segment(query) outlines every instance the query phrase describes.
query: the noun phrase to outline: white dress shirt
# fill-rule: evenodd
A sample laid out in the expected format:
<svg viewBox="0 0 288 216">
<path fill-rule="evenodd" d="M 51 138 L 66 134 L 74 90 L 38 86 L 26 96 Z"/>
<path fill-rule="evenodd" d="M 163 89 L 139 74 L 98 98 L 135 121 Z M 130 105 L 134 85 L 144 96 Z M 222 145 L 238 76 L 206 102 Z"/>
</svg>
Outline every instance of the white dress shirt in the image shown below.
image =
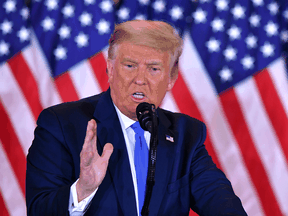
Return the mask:
<svg viewBox="0 0 288 216">
<path fill-rule="evenodd" d="M 139 214 L 138 191 L 136 173 L 134 162 L 135 138 L 135 132 L 130 126 L 136 122 L 126 116 L 116 107 L 114 103 L 113 104 L 117 113 L 124 136 L 126 146 L 128 154 L 130 165 L 132 176 L 134 188 L 137 208 L 137 212 L 138 216 L 141 214 Z M 85 214 L 86 208 L 89 204 L 96 193 L 98 188 L 89 196 L 87 197 L 79 203 L 78 202 L 76 187 L 77 180 L 71 187 L 70 190 L 69 207 L 68 207 L 70 215 L 71 216 L 81 216 Z M 151 135 L 148 131 L 144 131 L 144 136 L 149 150 L 150 144 L 150 139 Z"/>
</svg>

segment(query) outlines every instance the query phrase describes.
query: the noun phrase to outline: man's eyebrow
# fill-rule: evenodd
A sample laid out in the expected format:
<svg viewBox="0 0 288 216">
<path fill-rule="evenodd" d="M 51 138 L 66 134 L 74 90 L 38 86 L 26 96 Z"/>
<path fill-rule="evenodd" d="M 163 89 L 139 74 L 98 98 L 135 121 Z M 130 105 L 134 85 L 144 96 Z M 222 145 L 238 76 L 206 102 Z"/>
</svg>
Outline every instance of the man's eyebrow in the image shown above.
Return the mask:
<svg viewBox="0 0 288 216">
<path fill-rule="evenodd" d="M 160 61 L 151 61 L 153 62 L 148 62 L 147 65 L 158 65 L 162 66 L 164 64 Z"/>
<path fill-rule="evenodd" d="M 136 64 L 138 63 L 138 62 L 129 58 L 125 58 L 121 61 L 124 62 L 128 61 Z"/>
<path fill-rule="evenodd" d="M 158 60 L 160 61 L 154 60 L 150 61 L 152 62 L 148 62 L 145 64 L 150 66 L 151 65 L 158 65 L 163 66 L 163 65 L 162 61 Z M 128 62 L 126 61 L 131 62 L 137 64 L 139 63 L 137 61 L 130 58 L 123 58 L 122 62 Z"/>
</svg>

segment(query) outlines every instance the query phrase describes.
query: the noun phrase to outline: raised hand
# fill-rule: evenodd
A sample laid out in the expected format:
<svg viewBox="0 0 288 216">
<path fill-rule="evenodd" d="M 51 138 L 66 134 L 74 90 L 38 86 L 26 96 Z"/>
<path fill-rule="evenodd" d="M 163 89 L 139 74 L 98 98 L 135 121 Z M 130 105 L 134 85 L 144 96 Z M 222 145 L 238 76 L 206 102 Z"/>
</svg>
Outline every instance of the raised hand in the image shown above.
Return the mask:
<svg viewBox="0 0 288 216">
<path fill-rule="evenodd" d="M 96 145 L 97 141 L 97 126 L 96 121 L 93 119 L 88 122 L 85 140 L 80 154 L 80 174 L 79 179 L 76 185 L 76 189 L 77 193 L 78 201 L 79 202 L 89 196 L 102 182 L 106 174 L 109 159 L 113 151 L 113 145 L 110 143 L 106 143 L 104 147 L 101 157 L 98 153 Z"/>
</svg>

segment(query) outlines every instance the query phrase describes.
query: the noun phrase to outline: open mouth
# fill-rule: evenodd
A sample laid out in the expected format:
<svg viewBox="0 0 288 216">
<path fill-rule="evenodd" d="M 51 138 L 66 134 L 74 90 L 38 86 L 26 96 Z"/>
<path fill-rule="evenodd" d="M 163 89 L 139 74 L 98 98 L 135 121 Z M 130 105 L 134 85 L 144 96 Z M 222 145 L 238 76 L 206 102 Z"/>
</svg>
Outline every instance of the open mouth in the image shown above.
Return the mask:
<svg viewBox="0 0 288 216">
<path fill-rule="evenodd" d="M 133 92 L 133 97 L 137 99 L 143 99 L 145 97 L 144 93 L 140 92 L 135 92 L 134 94 Z"/>
</svg>

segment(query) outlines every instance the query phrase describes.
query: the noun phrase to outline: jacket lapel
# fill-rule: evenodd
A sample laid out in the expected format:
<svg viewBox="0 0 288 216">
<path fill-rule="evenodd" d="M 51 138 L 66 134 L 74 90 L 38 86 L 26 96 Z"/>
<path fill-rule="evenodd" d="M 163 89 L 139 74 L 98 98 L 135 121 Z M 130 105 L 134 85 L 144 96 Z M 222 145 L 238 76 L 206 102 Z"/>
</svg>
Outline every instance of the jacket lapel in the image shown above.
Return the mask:
<svg viewBox="0 0 288 216">
<path fill-rule="evenodd" d="M 109 173 L 115 189 L 118 199 L 120 205 L 124 215 L 130 216 L 137 215 L 135 195 L 132 178 L 132 174 L 125 142 L 123 134 L 119 120 L 115 109 L 110 96 L 110 90 L 107 90 L 99 100 L 94 113 L 94 116 L 97 122 L 97 136 L 101 149 L 98 148 L 99 154 L 102 154 L 103 149 L 104 145 L 108 142 L 112 143 L 114 150 L 110 158 L 107 172 L 106 176 Z"/>
</svg>

